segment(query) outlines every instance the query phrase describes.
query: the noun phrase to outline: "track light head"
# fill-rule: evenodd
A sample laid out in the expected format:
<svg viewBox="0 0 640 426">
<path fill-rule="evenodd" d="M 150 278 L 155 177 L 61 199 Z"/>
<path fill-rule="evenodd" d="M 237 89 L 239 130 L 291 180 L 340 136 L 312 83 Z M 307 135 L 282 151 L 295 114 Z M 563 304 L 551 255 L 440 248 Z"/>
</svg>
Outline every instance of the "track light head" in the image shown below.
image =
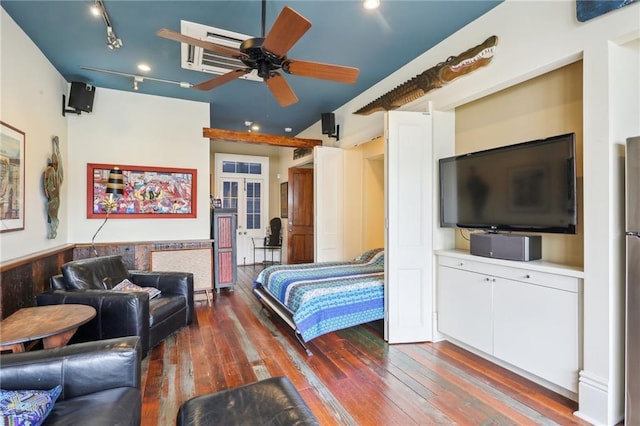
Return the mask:
<svg viewBox="0 0 640 426">
<path fill-rule="evenodd" d="M 91 13 L 96 16 L 101 16 L 105 24 L 107 33 L 107 47 L 112 50 L 117 49 L 123 46 L 122 40 L 117 37 L 114 30 L 109 17 L 107 13 L 106 9 L 102 0 L 95 0 L 95 3 L 91 7 Z"/>
<path fill-rule="evenodd" d="M 137 91 L 139 88 L 139 83 L 141 83 L 145 80 L 144 79 L 142 76 L 134 76 L 133 83 L 133 90 Z"/>
<path fill-rule="evenodd" d="M 121 47 L 122 47 L 123 43 L 122 43 L 121 39 L 117 38 L 111 26 L 107 26 L 107 44 L 110 49 L 117 49 Z"/>
</svg>

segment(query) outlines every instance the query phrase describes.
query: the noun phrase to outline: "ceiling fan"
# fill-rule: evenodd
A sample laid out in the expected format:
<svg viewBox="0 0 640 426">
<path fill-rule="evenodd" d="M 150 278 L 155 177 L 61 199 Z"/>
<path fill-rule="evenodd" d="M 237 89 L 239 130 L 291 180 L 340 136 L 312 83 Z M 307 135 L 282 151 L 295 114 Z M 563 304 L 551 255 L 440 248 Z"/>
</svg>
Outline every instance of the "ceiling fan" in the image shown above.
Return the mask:
<svg viewBox="0 0 640 426">
<path fill-rule="evenodd" d="M 259 77 L 263 79 L 271 92 L 281 106 L 285 107 L 295 103 L 299 100 L 279 70 L 289 74 L 334 81 L 344 83 L 355 83 L 359 73 L 358 68 L 288 58 L 286 54 L 312 25 L 310 21 L 288 6 L 283 8 L 268 34 L 265 36 L 265 0 L 262 0 L 262 37 L 250 38 L 241 43 L 239 50 L 207 41 L 188 36 L 168 29 L 161 29 L 157 31 L 157 36 L 204 48 L 220 54 L 236 58 L 243 62 L 246 67 L 236 69 L 193 86 L 197 90 L 210 90 L 229 82 L 250 72 L 255 69 Z"/>
</svg>

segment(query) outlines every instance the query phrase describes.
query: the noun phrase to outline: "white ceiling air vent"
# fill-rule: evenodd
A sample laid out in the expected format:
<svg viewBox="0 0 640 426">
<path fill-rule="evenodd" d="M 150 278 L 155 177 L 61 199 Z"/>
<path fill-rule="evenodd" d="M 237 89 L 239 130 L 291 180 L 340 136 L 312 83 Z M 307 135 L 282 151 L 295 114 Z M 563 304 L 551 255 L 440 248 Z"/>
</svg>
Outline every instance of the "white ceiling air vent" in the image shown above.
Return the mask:
<svg viewBox="0 0 640 426">
<path fill-rule="evenodd" d="M 181 46 L 181 68 L 221 75 L 235 69 L 247 67 L 243 62 L 238 59 L 228 57 L 200 47 L 196 47 L 182 43 Z M 196 38 L 208 41 L 225 46 L 238 49 L 241 43 L 245 40 L 254 37 L 204 25 L 182 20 L 181 23 L 181 33 Z M 238 78 L 256 81 L 264 81 L 257 74 L 256 70 L 253 71 Z"/>
</svg>

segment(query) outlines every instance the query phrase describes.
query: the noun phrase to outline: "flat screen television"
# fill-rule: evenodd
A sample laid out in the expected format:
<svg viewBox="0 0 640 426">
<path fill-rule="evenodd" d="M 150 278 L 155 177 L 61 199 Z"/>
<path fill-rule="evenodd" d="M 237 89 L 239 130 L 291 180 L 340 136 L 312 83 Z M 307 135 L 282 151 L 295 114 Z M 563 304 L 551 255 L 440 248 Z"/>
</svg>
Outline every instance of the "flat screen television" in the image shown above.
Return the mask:
<svg viewBox="0 0 640 426">
<path fill-rule="evenodd" d="M 439 159 L 440 199 L 440 226 L 445 227 L 483 229 L 493 231 L 513 231 L 576 234 L 577 221 L 575 134 L 569 133 L 547 138 L 447 158 Z"/>
</svg>

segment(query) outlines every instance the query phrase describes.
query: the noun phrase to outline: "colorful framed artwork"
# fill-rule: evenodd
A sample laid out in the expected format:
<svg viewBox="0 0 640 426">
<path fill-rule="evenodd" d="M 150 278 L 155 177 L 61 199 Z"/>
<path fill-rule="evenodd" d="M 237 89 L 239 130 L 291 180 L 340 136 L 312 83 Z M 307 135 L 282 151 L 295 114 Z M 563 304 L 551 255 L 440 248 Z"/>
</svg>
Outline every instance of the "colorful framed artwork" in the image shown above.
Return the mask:
<svg viewBox="0 0 640 426">
<path fill-rule="evenodd" d="M 0 232 L 5 232 L 21 230 L 25 228 L 25 206 L 24 202 L 25 188 L 25 133 L 1 121 L 0 122 Z"/>
<path fill-rule="evenodd" d="M 107 215 L 104 202 L 108 197 L 106 190 L 109 172 L 112 168 L 117 167 L 122 171 L 124 183 L 124 194 L 116 196 L 116 208 L 109 213 L 109 218 L 113 219 L 164 218 L 197 218 L 197 169 L 191 169 L 88 163 L 87 168 L 87 218 L 103 218 Z"/>
</svg>

